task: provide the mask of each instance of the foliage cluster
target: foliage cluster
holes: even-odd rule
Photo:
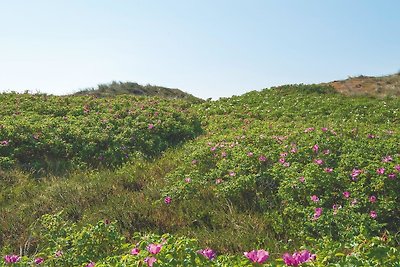
[[[150,157],[156,156],[168,148],[200,134],[200,128],[199,121],[187,109],[191,106],[184,100],[168,100],[160,98],[151,98],[128,96],[120,96],[113,98],[102,99],[94,97],[60,97],[44,95],[14,94],[0,94],[0,100],[2,107],[0,114],[0,167],[4,169],[18,166],[25,170],[56,170],[80,167],[97,167],[101,166],[112,167],[119,166],[130,158],[139,156]]]
[[[153,266],[256,266],[242,252],[263,249],[269,251],[270,257],[263,266],[284,266],[283,254],[307,249],[317,257],[304,266],[399,266],[400,188],[400,99],[394,98],[348,97],[335,93],[331,87],[297,85],[269,89],[244,95],[196,104],[186,102],[144,98],[119,97],[114,99],[99,99],[87,97],[65,98],[77,104],[66,106],[63,99],[53,98],[50,106],[44,96],[7,95],[5,99],[13,99],[3,111],[1,119],[8,118],[3,127],[9,135],[1,140],[9,141],[16,137],[10,133],[21,128],[12,127],[13,123],[46,116],[46,107],[52,110],[47,119],[57,118],[56,113],[65,110],[72,119],[62,124],[60,120],[41,129],[48,130],[46,140],[53,140],[61,125],[78,129],[91,122],[86,136],[74,139],[69,143],[87,154],[73,154],[72,161],[94,167],[99,155],[106,155],[104,166],[122,166],[112,170],[98,169],[73,171],[62,177],[48,175],[38,179],[19,171],[4,171],[0,180],[1,192],[0,242],[6,254],[17,253],[16,247],[29,241],[31,245],[22,251],[24,264],[34,261],[35,257],[44,257],[49,264],[56,260],[53,256],[62,249],[69,266],[84,266],[93,261],[98,266],[127,266],[145,264],[144,259],[153,255],[145,248],[151,243],[164,244]],[[86,143],[102,144],[96,136],[104,132],[101,120],[105,115],[108,119],[107,124],[116,125],[108,133],[109,147],[96,146],[89,150],[84,147]],[[19,158],[8,151],[31,149],[30,142],[13,146],[11,141],[2,147],[3,157]],[[210,261],[197,251],[211,247],[219,256]],[[144,156],[121,160],[118,147],[126,146],[126,153]],[[15,101],[25,98],[24,113],[15,116]],[[127,143],[133,128],[140,137],[137,143]],[[42,215],[55,213],[64,209],[64,217],[47,215],[35,223]],[[54,224],[68,232],[48,230]],[[134,256],[130,253],[136,247],[142,252]],[[28,106],[30,96],[36,104]],[[35,112],[25,110],[36,105]],[[117,221],[109,224],[99,219]],[[89,113],[83,110],[89,102]],[[40,158],[40,153],[29,160]],[[131,117],[128,110],[136,111]]]

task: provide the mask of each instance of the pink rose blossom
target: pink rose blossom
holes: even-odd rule
[[[260,163],[261,162],[264,162],[268,159],[263,155],[262,154],[259,158]]]
[[[353,169],[351,174],[352,180],[356,181],[358,176],[362,173],[362,170],[358,169]]]
[[[209,248],[205,248],[207,249],[199,250],[196,252],[202,255],[210,260],[214,259],[216,256],[216,252]]]
[[[146,257],[144,260],[144,262],[148,265],[146,266],[153,267],[153,264],[158,260],[154,257]]]
[[[314,162],[315,163],[318,165],[321,165],[325,162],[321,159],[315,159]]]
[[[318,202],[319,200],[318,196],[314,195],[313,195],[310,197],[313,202]]]
[[[283,165],[285,167],[289,167],[290,165],[290,163],[288,162],[284,162]]]
[[[376,172],[378,173],[376,174],[383,175],[385,172],[385,168],[378,168]]]
[[[168,205],[170,204],[172,200],[171,197],[168,196],[164,198],[164,203]]]
[[[217,179],[216,179],[215,183],[218,184],[222,183],[223,181],[223,180],[219,178]]]
[[[315,212],[313,216],[313,220],[317,220],[322,214],[323,209],[321,208],[315,208]]]
[[[162,246],[161,244],[149,244],[147,247],[148,252],[149,252],[154,255],[158,254],[161,250]]]
[[[323,154],[326,155],[330,154],[330,150],[328,149],[324,150],[323,149]]]
[[[306,262],[310,262],[309,261],[315,260],[316,256],[315,254],[311,254],[308,250],[304,250],[300,252],[296,252],[292,255],[288,254],[290,253],[285,253],[282,257],[284,261],[284,263],[288,266],[298,266]]]
[[[17,255],[6,255],[5,257],[4,255],[4,260],[6,264],[11,263],[16,263],[20,261],[21,257]]]
[[[38,265],[42,264],[44,261],[44,259],[40,257],[38,259],[37,257],[34,261],[35,264]]]
[[[390,156],[387,156],[383,158],[382,161],[383,162],[387,163],[392,161],[394,159]]]
[[[138,255],[140,252],[139,248],[133,248],[131,251],[131,255]]]
[[[269,254],[267,251],[260,249],[262,250],[253,250],[249,252],[244,252],[244,255],[251,261],[255,263],[259,263],[262,264],[269,258]]]
[[[374,219],[378,216],[377,215],[376,211],[371,211],[370,213],[370,217]]]

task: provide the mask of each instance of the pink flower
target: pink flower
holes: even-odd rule
[[[375,135],[371,134],[369,134],[368,133],[367,138],[371,139],[375,138]]]
[[[387,156],[383,158],[382,161],[383,162],[388,163],[386,162],[391,162],[393,160],[391,156]]]
[[[323,154],[326,155],[330,154],[330,150],[328,149],[324,150],[323,149]]]
[[[280,158],[279,161],[281,164],[285,163],[285,158]]]
[[[323,209],[321,208],[315,208],[315,212],[313,216],[313,220],[317,220],[322,214]]]
[[[369,201],[372,203],[375,203],[377,199],[376,196],[373,195],[369,197]]]
[[[146,257],[144,261],[147,265],[147,266],[152,267],[153,265],[157,260],[155,257]]]
[[[289,151],[292,153],[297,153],[297,149],[298,148],[294,147]]]
[[[333,214],[336,215],[339,209],[343,208],[342,207],[341,205],[336,205],[335,203],[332,207],[333,211]]]
[[[385,172],[385,168],[378,168],[376,172],[378,173],[376,174],[383,175]]]
[[[154,124],[148,124],[148,129],[153,129],[154,128]]]
[[[396,165],[395,167],[394,165],[394,169],[399,172],[400,172],[400,165]]]
[[[358,200],[357,199],[353,199],[351,202],[351,206],[355,206],[358,202]]]
[[[305,177],[303,176],[301,177],[299,177],[299,181],[302,183],[306,182],[305,181]]]
[[[289,167],[290,165],[290,163],[288,162],[284,162],[283,165],[285,167]]]
[[[350,192],[346,191],[344,193],[343,191],[343,195],[345,198],[349,198],[350,196]]]
[[[8,255],[4,256],[4,259],[5,263],[16,263],[20,261],[21,257],[17,255]]]
[[[314,162],[315,163],[318,165],[322,165],[324,163],[322,159],[315,159]]]
[[[259,158],[260,163],[261,162],[264,162],[268,159],[263,155],[262,154]]]
[[[194,165],[198,163],[198,161],[196,160],[192,160],[192,164]]]
[[[319,148],[319,147],[316,143],[312,148],[312,149],[316,154],[318,152]]]
[[[316,129],[313,127],[311,127],[304,130],[305,134],[306,133],[314,131]]]
[[[358,176],[362,173],[362,170],[358,169],[353,169],[351,174],[352,180],[356,181]]]
[[[232,171],[230,171],[229,173],[229,177],[230,176],[232,177],[236,175],[236,173]]]
[[[44,259],[40,257],[38,259],[37,257],[34,261],[35,264],[39,265],[43,263],[44,261]]]
[[[218,184],[222,183],[224,181],[220,178],[219,178],[217,179],[216,179],[215,183]]]
[[[290,253],[285,253],[282,258],[287,266],[298,266],[303,263],[314,260],[316,257],[316,255],[315,254],[311,254],[308,250],[304,250],[300,252],[296,252],[292,255],[288,254]]]
[[[224,151],[221,153],[221,157],[226,157],[227,155],[228,154]]]
[[[216,257],[216,253],[211,249],[209,248],[205,248],[207,249],[199,250],[196,252],[202,255],[210,260],[214,259]]]
[[[0,145],[3,146],[8,146],[9,145],[9,141],[5,140],[1,141],[0,140]]]
[[[370,217],[374,219],[378,216],[377,215],[376,211],[371,211],[370,213]]]
[[[215,151],[216,149],[216,147],[214,147],[210,148],[211,151]]]
[[[259,263],[262,264],[269,258],[269,254],[267,251],[260,249],[262,250],[253,250],[249,252],[244,252],[244,255],[251,261],[255,263]]]
[[[390,173],[389,175],[388,173],[388,178],[391,179],[395,179],[396,178],[396,174],[394,173]]]
[[[327,132],[328,130],[328,128],[324,127],[323,127],[320,129],[324,132]]]
[[[149,244],[147,247],[147,249],[150,253],[155,255],[159,253],[162,247],[162,245],[160,244]]]
[[[287,152],[284,152],[280,153],[280,156],[283,157],[287,157],[288,155],[288,153]]]
[[[188,177],[183,180],[187,183],[190,183],[191,182],[191,178]]]
[[[332,173],[333,172],[333,168],[325,168],[324,171],[328,173]]]
[[[91,261],[91,262],[86,265],[85,267],[94,267],[95,265],[95,263]]]
[[[254,154],[252,152],[248,152],[247,155],[248,157],[252,157]]]
[[[140,253],[140,249],[138,248],[133,248],[131,251],[131,255],[138,255]]]
[[[63,254],[64,253],[60,250],[55,253],[55,257],[61,257]]]
[[[319,200],[318,196],[314,195],[313,195],[310,197],[313,202],[318,202]]]
[[[170,204],[172,200],[171,197],[168,196],[164,198],[164,203],[168,205]]]

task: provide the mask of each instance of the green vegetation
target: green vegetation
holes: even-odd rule
[[[273,88],[224,99],[195,103],[189,101],[127,96],[111,98],[96,98],[89,96],[55,97],[51,96],[6,94],[1,95],[0,140],[1,171],[0,187],[0,246],[8,261],[19,259],[13,266],[34,266],[42,258],[44,266],[95,266],[138,266],[298,266],[400,266],[400,260],[400,130],[400,98],[349,97],[336,93],[333,87],[294,85]],[[63,165],[62,172],[57,172],[57,164]]]
[[[131,157],[139,156],[152,157],[157,155],[169,147],[179,144],[189,138],[193,138],[200,133],[200,122],[189,112],[190,104],[182,100],[168,100],[161,98],[152,98],[129,96],[120,96],[113,98],[79,97],[72,96],[60,97],[43,95],[15,94],[1,94],[0,99],[3,107],[0,111],[0,133],[2,144],[0,148],[0,165],[3,169],[17,166],[25,170],[43,171],[87,166],[94,167],[102,166],[113,167],[120,165]]]
[[[92,95],[98,97],[113,97],[117,95],[126,95],[149,96],[154,96],[167,98],[178,99],[183,99],[195,102],[201,102],[201,99],[197,98],[192,95],[182,91],[178,89],[173,89],[159,86],[147,85],[144,86],[137,83],[131,82],[118,82],[114,81],[108,84],[101,84],[96,87],[98,88],[88,88],[75,93],[75,95]]]

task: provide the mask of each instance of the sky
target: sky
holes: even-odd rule
[[[400,1],[396,0],[240,0],[92,0],[0,0],[0,91],[29,91],[61,95],[113,81],[129,81],[181,89],[198,97],[215,99],[284,84],[326,82],[361,75],[376,76],[397,73],[400,69]]]

